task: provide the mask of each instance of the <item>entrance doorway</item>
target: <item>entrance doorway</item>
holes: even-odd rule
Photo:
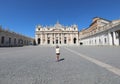
[[[38,38],[38,44],[40,44],[41,40],[42,39]]]
[[[50,44],[50,40],[48,40],[47,43]]]
[[[64,37],[64,44],[68,43],[67,42],[67,37]]]
[[[74,38],[73,40],[74,44],[76,44],[76,40],[78,39]]]
[[[58,40],[56,40],[56,44],[58,44]]]

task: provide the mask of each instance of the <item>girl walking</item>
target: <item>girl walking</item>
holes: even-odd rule
[[[58,45],[56,47],[56,57],[57,63],[59,61],[60,51],[60,49]]]

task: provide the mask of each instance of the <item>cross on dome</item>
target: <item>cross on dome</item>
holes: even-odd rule
[[[56,24],[60,24],[58,20],[57,20]]]

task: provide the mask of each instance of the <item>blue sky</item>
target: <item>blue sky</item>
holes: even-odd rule
[[[83,28],[87,28],[90,24],[92,22],[92,18],[98,16],[109,20],[120,19],[120,0],[0,0],[0,24],[4,29],[8,29],[31,37],[34,37],[35,33],[35,26],[39,24],[44,25],[42,26],[49,25],[53,25],[56,23],[57,19],[61,24],[66,26],[67,25],[69,26],[73,24],[77,24],[80,30]]]

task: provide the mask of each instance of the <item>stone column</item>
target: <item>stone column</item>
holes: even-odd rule
[[[77,45],[79,45],[79,35],[78,34],[80,33],[77,33]]]
[[[69,34],[67,34],[67,45],[69,45]]]
[[[116,45],[116,36],[114,31],[113,33],[114,45]]]
[[[73,34],[71,32],[71,44],[73,44]]]
[[[58,46],[60,43],[60,34],[58,32]]]
[[[40,38],[41,42],[41,46],[43,43],[43,34],[41,34],[41,40]]]
[[[47,45],[47,32],[45,35],[45,45]]]
[[[70,34],[68,32],[68,46],[70,43],[69,38],[70,40]]]
[[[119,38],[118,40],[119,33],[116,31],[115,30],[113,34],[114,40],[115,45],[119,45]]]
[[[119,45],[119,31],[116,31],[115,34],[116,38],[115,36],[116,40],[116,45]]]
[[[54,46],[56,44],[55,39],[56,39],[55,36],[55,32],[54,35]]]
[[[36,41],[36,43],[38,44],[38,35],[35,35],[35,41]],[[1,37],[0,37],[1,38]],[[1,39],[0,39],[1,40]]]
[[[50,37],[50,43],[52,46],[53,42],[53,36],[51,32]]]
[[[52,40],[53,38],[52,43],[54,45],[53,43],[54,39],[54,32],[52,35]]]
[[[63,36],[61,32],[61,46],[63,43]]]
[[[112,37],[110,31],[108,34],[108,44],[111,45],[112,45]]]

